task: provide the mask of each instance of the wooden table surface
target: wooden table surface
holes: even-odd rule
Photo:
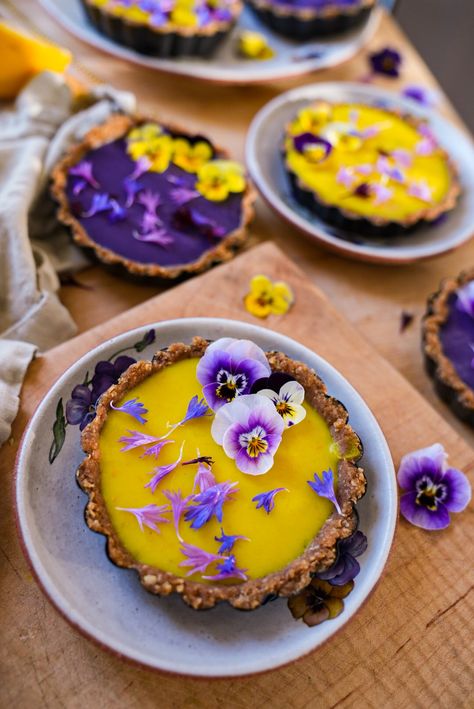
[[[473,262],[474,242],[446,256],[416,265],[397,267],[367,265],[343,259],[320,250],[282,222],[259,200],[249,246],[271,238],[299,265],[311,282],[318,286],[356,326],[358,330],[395,368],[399,370],[468,442],[474,443],[473,432],[456,419],[434,394],[431,382],[424,373],[420,351],[420,322],[427,296],[436,289],[442,277],[455,274]],[[41,10],[35,0],[23,0],[16,6],[26,18],[23,23],[72,49],[84,78],[91,74],[98,79],[135,92],[142,112],[188,125],[190,130],[206,134],[229,148],[236,159],[243,159],[246,130],[253,116],[263,105],[283,90],[314,81],[357,80],[367,73],[366,52],[389,45],[399,49],[403,56],[402,74],[399,80],[377,78],[378,85],[398,91],[406,84],[418,83],[439,89],[429,71],[393,20],[386,16],[370,45],[355,58],[337,68],[287,82],[245,87],[223,87],[178,77],[168,77],[103,54],[69,35]],[[80,332],[84,332],[158,293],[157,287],[118,280],[94,265],[77,276],[89,289],[66,286],[61,289],[61,298],[73,315]],[[175,694],[167,703],[162,693],[160,706],[219,706],[239,707],[249,706],[251,694],[243,681],[228,683],[228,692],[213,693],[212,701],[206,702],[206,692],[198,692],[199,683],[190,683],[196,690],[181,696],[185,704],[178,704]],[[159,679],[143,671],[120,687],[120,696],[109,696],[105,707],[138,706],[138,695],[133,685],[141,681],[148,689],[146,706],[153,706],[151,689]],[[39,629],[51,639],[55,632],[55,623],[45,628],[45,620],[51,616],[46,599],[39,598],[29,624],[24,627],[24,641],[34,641]],[[100,661],[101,651],[87,649],[77,660],[85,687],[95,676],[96,666],[105,667]],[[402,704],[388,691],[374,694],[371,701],[365,696],[365,706],[413,706],[406,698]],[[60,648],[53,658],[43,657],[39,666],[34,667],[39,687],[48,680],[50,662],[62,663]],[[272,694],[270,680],[265,694],[252,700],[262,706],[282,706]],[[402,309],[415,314],[414,323],[402,334],[398,331]],[[92,696],[80,695],[70,697],[66,706],[94,706]],[[330,706],[329,700],[320,704],[303,690],[304,701],[295,702],[295,706]],[[25,694],[9,691],[9,706],[25,706]],[[447,101],[441,98],[439,109],[454,121],[461,122]],[[22,605],[37,590],[23,586],[17,602],[20,613]],[[311,684],[307,665],[303,663],[298,679],[303,689]],[[43,695],[43,706],[62,706],[63,697]],[[337,701],[337,706],[358,706],[357,693]],[[0,9],[11,15],[13,2],[0,0]],[[440,690],[439,706],[454,706]],[[421,654],[411,672],[421,672],[424,660]],[[0,558],[6,569],[10,561],[0,545]],[[105,686],[116,686],[111,675],[103,674]],[[463,676],[462,685],[473,690],[474,680],[471,675],[469,683]],[[436,706],[432,696],[417,706]],[[443,682],[443,669],[440,665],[440,675],[432,678],[433,683]],[[18,667],[18,688],[21,683],[21,671]],[[474,696],[466,693],[466,705]],[[124,676],[131,677],[128,669],[124,667]],[[335,667],[334,672],[343,672],[345,668]],[[0,666],[0,705],[2,670]],[[18,439],[9,442],[15,448]]]

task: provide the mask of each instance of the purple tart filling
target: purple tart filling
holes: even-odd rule
[[[449,316],[440,331],[440,338],[444,354],[452,363],[458,375],[462,381],[474,390],[474,308],[471,313],[466,306],[466,301],[461,299],[457,293],[453,293],[448,300]]]
[[[316,10],[322,10],[328,8],[344,9],[353,7],[356,8],[362,4],[360,0],[272,0],[272,4],[281,6],[285,6],[297,9],[300,8],[308,8]]]

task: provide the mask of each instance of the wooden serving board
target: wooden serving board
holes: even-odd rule
[[[284,279],[293,287],[297,302],[286,316],[271,316],[260,324],[293,337],[330,361],[361,393],[379,421],[388,440],[396,466],[405,452],[439,441],[448,449],[452,464],[474,475],[474,453],[466,444],[391,365],[370,346],[366,340],[281,251],[269,242],[249,251],[227,265],[185,283],[134,308],[60,346],[34,361],[27,375],[12,439],[3,449],[0,459],[0,628],[0,705],[11,707],[186,707],[363,707],[464,706],[474,699],[472,636],[474,631],[473,574],[469,548],[474,536],[472,508],[455,518],[450,528],[440,533],[427,533],[401,521],[384,578],[355,619],[321,649],[291,665],[268,674],[245,679],[207,681],[168,676],[143,670],[114,658],[77,634],[50,606],[34,582],[21,553],[14,527],[9,491],[18,439],[43,394],[60,374],[80,356],[110,336],[141,325],[165,319],[193,316],[214,316],[259,322],[244,310],[242,301],[252,275],[262,272],[274,279]]]

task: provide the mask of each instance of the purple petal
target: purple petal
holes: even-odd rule
[[[429,447],[425,448],[406,454],[401,460],[397,476],[398,482],[400,486],[403,490],[413,490],[419,477],[424,473],[432,477],[433,481],[439,481],[442,476],[442,471],[447,457],[444,449],[441,444],[437,443]]]
[[[450,520],[449,512],[443,503],[439,503],[437,510],[430,510],[426,507],[416,503],[417,492],[409,492],[402,495],[400,499],[400,513],[412,524],[427,530],[440,530],[449,526]]]
[[[472,492],[470,483],[466,475],[457,469],[450,468],[445,471],[442,482],[447,488],[447,496],[442,502],[450,512],[460,512],[464,510],[470,501]]]

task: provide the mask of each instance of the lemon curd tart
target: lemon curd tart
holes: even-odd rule
[[[455,207],[460,191],[460,186],[455,167],[447,154],[439,145],[426,121],[371,105],[346,103],[334,104],[324,101],[317,101],[299,111],[286,128],[283,153],[285,166],[294,198],[327,222],[366,235],[390,235],[411,230],[423,223],[433,222]]]
[[[196,609],[210,608],[222,600],[237,608],[250,610],[277,596],[289,597],[306,587],[315,573],[329,569],[337,557],[337,544],[352,535],[358,524],[355,505],[365,492],[365,475],[357,463],[362,453],[361,441],[348,424],[348,413],[342,404],[329,396],[322,381],[310,368],[277,352],[265,353],[251,341],[226,338],[211,343],[196,336],[190,345],[176,343],[157,353],[152,361],[135,362],[99,399],[96,418],[83,430],[82,443],[86,456],[77,473],[79,483],[89,498],[85,514],[88,527],[107,536],[108,557],[117,565],[137,570],[143,587],[158,595],[181,594],[186,603]]]

